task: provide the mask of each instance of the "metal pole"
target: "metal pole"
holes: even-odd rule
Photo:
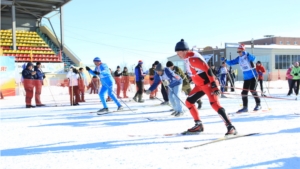
[[[58,47],[61,48],[61,46],[55,31],[49,18],[47,18],[49,22],[53,32],[56,38],[58,45]],[[62,49],[60,49],[60,50],[61,50]]]
[[[12,7],[12,33],[13,43],[12,47],[13,45],[13,50],[17,50],[16,45],[16,23],[15,10],[15,6],[13,2]]]
[[[64,38],[64,34],[63,23],[64,25],[63,18],[63,7],[60,7],[60,26],[61,40],[61,50],[63,50]]]

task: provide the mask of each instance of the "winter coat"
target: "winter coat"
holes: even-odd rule
[[[175,66],[174,65],[174,70],[173,70],[175,74],[179,75],[183,80],[183,86],[190,85],[189,80],[187,76],[179,67]]]
[[[139,63],[135,68],[135,81],[138,82],[139,82],[144,80],[144,75],[145,75],[143,71],[142,67]]]
[[[256,70],[258,74],[258,78],[259,80],[263,80],[263,74],[266,72],[264,67],[261,63],[260,66],[256,65]]]
[[[245,51],[243,52],[243,56],[239,56],[233,60],[226,61],[226,65],[227,64],[230,66],[234,65],[239,64],[242,71],[243,72],[244,80],[248,80],[257,77],[257,73],[253,63],[255,61],[256,57]]]
[[[36,66],[34,66],[34,71],[36,71],[36,79],[43,80],[45,76],[43,72],[40,70],[42,69],[40,69]]]
[[[120,70],[120,73],[117,69],[114,73],[114,77],[118,77],[122,76],[122,72]]]
[[[168,68],[164,68],[164,71],[162,75],[161,76],[156,73],[154,76],[154,81],[152,85],[150,86],[149,90],[151,91],[155,90],[162,80],[168,80],[170,83],[169,87],[175,87],[170,85],[177,82],[179,86],[181,83],[182,85],[182,78],[176,74]]]
[[[286,73],[286,77],[288,80],[292,80],[293,79],[293,75],[292,77],[291,72],[292,68],[289,68]]]
[[[67,77],[69,80],[69,86],[78,86],[78,83],[79,75],[75,73],[71,70],[70,70],[67,75]]]
[[[122,76],[129,76],[129,75],[128,71],[122,71]]]
[[[299,66],[297,67],[293,67],[290,74],[293,76],[293,80],[299,80],[300,78],[300,67]]]
[[[34,75],[30,74],[34,71],[32,70],[30,70],[26,68],[22,71],[22,77],[25,79],[36,79],[36,74]]]

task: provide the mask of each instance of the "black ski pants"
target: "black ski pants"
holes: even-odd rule
[[[250,91],[252,94],[254,98],[257,105],[260,105],[260,101],[261,102],[256,90],[257,84],[256,78],[251,78],[253,79],[245,80],[244,79],[243,89],[242,93],[241,91],[243,104],[244,107],[248,107],[248,92]]]

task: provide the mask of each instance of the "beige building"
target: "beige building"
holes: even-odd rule
[[[252,50],[251,45],[246,45],[246,51],[253,53],[256,57],[256,61],[261,61],[267,71],[263,78],[266,80],[279,80],[277,79],[285,80],[285,75],[287,70],[293,62],[298,61],[300,62],[300,45],[279,45],[273,44],[275,45],[254,45],[254,47]],[[228,60],[236,58],[238,56],[237,52],[238,43],[225,43],[225,56]],[[168,60],[173,62],[175,66],[176,65],[182,68],[185,70],[184,66],[184,62],[176,55],[175,55],[168,58]],[[238,65],[236,65],[231,68],[236,69],[238,73],[237,80],[242,80],[243,76]],[[214,63],[220,62],[220,58],[221,54],[213,53],[212,59]],[[217,69],[218,65],[216,64]]]

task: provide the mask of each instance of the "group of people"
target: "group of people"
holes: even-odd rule
[[[85,102],[85,90],[88,85],[87,79],[84,73],[83,74],[83,69],[81,66],[78,70],[73,66],[71,66],[68,73],[67,74],[66,78],[67,77],[69,83],[68,87],[69,86],[70,104],[71,106],[75,106],[79,105],[79,102]]]
[[[41,62],[37,62],[35,66],[34,66],[32,62],[28,62],[23,68],[22,75],[22,83],[23,83],[26,94],[25,97],[26,108],[32,108],[36,107],[32,105],[32,99],[34,94],[35,98],[35,102],[37,107],[45,106],[45,105],[41,103],[40,94],[41,96],[43,81],[46,77],[44,73],[41,68]],[[35,90],[35,94],[34,92]]]
[[[289,89],[289,91],[287,95],[290,96],[293,92],[294,90],[295,95],[298,96],[299,92],[300,75],[300,71],[299,62],[295,62],[294,64],[290,66],[291,67],[287,70],[286,75],[286,77],[288,81]]]
[[[220,105],[219,98],[219,94],[224,93],[225,81],[224,73],[226,75],[230,72],[226,69],[226,64],[230,66],[238,64],[242,70],[244,79],[243,88],[241,94],[244,107],[236,112],[239,113],[248,112],[248,91],[252,94],[256,103],[253,111],[257,111],[262,108],[260,98],[256,92],[257,83],[260,82],[262,92],[263,90],[262,80],[265,70],[259,60],[254,67],[255,56],[246,51],[245,47],[242,43],[237,49],[238,56],[232,60],[228,60],[225,58],[220,58],[223,62],[222,66],[219,72],[221,75],[221,92],[217,85],[215,73],[213,68],[210,68],[203,56],[197,52],[190,50],[187,43],[183,39],[175,45],[175,52],[185,63],[186,73],[170,61],[165,66],[157,61],[155,61],[149,71],[143,71],[143,61],[140,60],[135,68],[135,82],[137,87],[137,91],[133,98],[136,102],[143,103],[143,93],[149,94],[150,99],[155,99],[158,91],[158,86],[161,85],[161,90],[164,100],[163,105],[170,103],[173,109],[172,115],[177,117],[183,115],[183,106],[186,106],[194,119],[195,125],[187,130],[186,133],[191,134],[196,134],[204,130],[203,124],[199,115],[199,110],[202,104],[201,99],[205,94],[208,98],[212,109],[217,112],[223,121],[227,129],[226,136],[238,133],[226,113],[225,108]],[[105,97],[107,93],[117,106],[117,110],[122,110],[123,106],[120,102],[121,83],[125,83],[123,87],[123,97],[128,98],[126,93],[129,83],[129,76],[126,66],[122,72],[119,66],[113,74],[106,64],[102,62],[100,58],[98,57],[93,59],[95,66],[94,70],[88,67],[85,69],[93,76],[92,85],[97,79],[101,85],[100,90],[98,94],[103,106],[98,112],[109,112]],[[78,105],[78,102],[84,101],[84,89],[82,89],[81,84],[88,85],[81,79],[86,79],[82,72],[83,68],[77,69],[71,67],[67,75],[70,82],[69,87],[71,105]],[[33,71],[33,65],[28,63],[26,69],[22,71],[23,78],[28,80],[37,79],[42,82],[39,77],[37,72]],[[299,64],[295,62],[295,66],[291,69],[290,74],[294,77],[291,82],[292,86],[297,83],[299,87],[300,71]],[[27,94],[26,95],[26,106],[31,106],[30,99],[31,91],[31,87],[26,87]],[[149,74],[150,78],[150,87],[144,90],[144,77]],[[180,93],[183,89],[188,98],[183,102],[180,98]],[[118,85],[116,94],[112,89],[115,82]],[[190,83],[195,84],[192,90]],[[42,80],[45,76],[42,74]],[[196,107],[196,102],[199,105]]]

